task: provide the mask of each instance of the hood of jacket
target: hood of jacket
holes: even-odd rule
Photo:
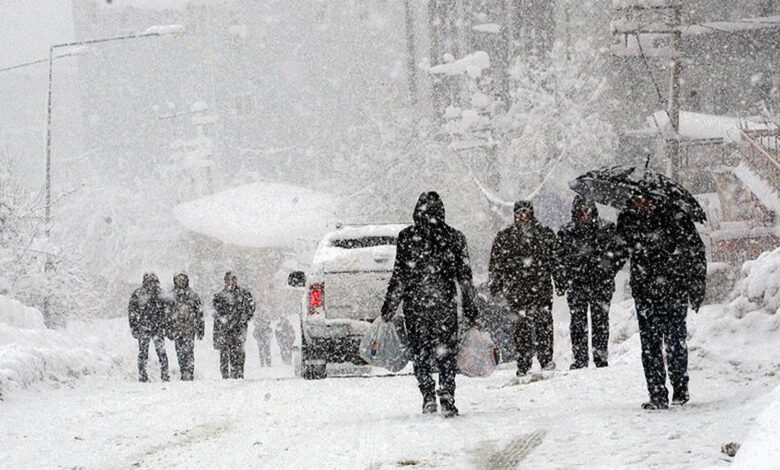
[[[432,191],[420,194],[416,204],[413,215],[414,224],[424,232],[429,232],[433,230],[440,229],[445,226],[445,209],[442,201],[438,193]]]

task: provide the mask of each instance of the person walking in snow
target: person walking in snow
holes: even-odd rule
[[[514,206],[514,224],[498,233],[492,246],[489,267],[489,286],[491,295],[505,300],[516,317],[515,330],[515,342],[518,354],[517,367],[517,376],[522,377],[528,373],[532,365],[532,360],[535,352],[542,369],[551,370],[555,368],[553,357],[553,328],[552,307],[554,282],[552,277],[556,274],[557,260],[557,238],[554,231],[538,222],[535,217],[532,203],[528,201],[517,201]]]
[[[279,346],[281,358],[284,364],[291,364],[292,360],[292,351],[295,339],[295,331],[290,321],[286,318],[282,317],[276,326],[275,331],[276,340]]]
[[[181,374],[181,380],[191,382],[194,378],[194,346],[195,338],[202,341],[205,331],[205,325],[202,306],[200,298],[189,286],[189,277],[184,273],[180,273],[173,278],[174,283],[173,296],[170,307],[171,312],[170,317],[172,335],[174,342]]]
[[[588,310],[590,307],[591,323],[591,337],[593,360],[596,367],[606,367],[608,363],[609,307],[615,288],[615,275],[625,261],[625,250],[618,240],[615,224],[600,219],[595,202],[576,195],[572,205],[572,220],[558,232],[559,244],[558,257],[560,269],[557,286],[559,295],[566,291],[570,314],[570,332],[573,356],[572,369],[586,368],[589,362],[588,347]]]
[[[137,339],[139,347],[138,360],[139,382],[148,382],[149,380],[146,369],[150,341],[152,341],[159,360],[161,371],[161,377],[163,381],[169,381],[168,360],[165,345],[165,337],[169,328],[166,303],[162,296],[158,277],[153,273],[146,273],[143,277],[142,286],[134,291],[129,301],[128,310],[129,324],[133,337]]]
[[[268,313],[261,308],[260,312],[254,317],[254,326],[253,335],[256,340],[258,348],[260,363],[261,367],[271,367],[271,341],[272,333],[271,322],[268,317]]]
[[[672,404],[683,405],[689,401],[688,354],[686,340],[687,332],[686,321],[688,306],[697,312],[704,299],[706,280],[706,259],[704,245],[691,218],[680,210],[670,205],[663,205],[645,196],[636,196],[631,199],[629,206],[620,213],[617,228],[619,236],[623,238],[630,255],[630,284],[636,307],[642,350],[642,361],[650,400],[641,406],[645,409],[655,410],[668,408],[669,398],[666,383],[667,368],[664,364],[663,348],[665,347],[669,378],[673,389]]]
[[[252,296],[249,291],[238,286],[236,275],[229,271],[224,275],[225,288],[214,296],[213,305],[215,310],[214,321],[213,340],[214,346],[220,353],[220,370],[223,379],[231,378],[240,379],[244,377],[245,346],[248,324],[255,311],[255,304]]]
[[[382,319],[389,322],[395,314],[399,304],[403,303],[404,319],[413,356],[414,371],[423,400],[422,410],[424,414],[436,413],[438,409],[436,398],[436,384],[431,375],[431,361],[436,360],[439,372],[439,401],[445,418],[459,415],[454,399],[455,393],[456,358],[458,347],[457,285],[461,291],[463,312],[466,320],[476,325],[477,313],[474,303],[474,289],[466,239],[463,234],[445,223],[445,208],[437,192],[425,192],[419,197],[413,213],[414,224],[399,233],[394,268],[381,312]]]

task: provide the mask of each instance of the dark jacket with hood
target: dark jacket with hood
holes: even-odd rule
[[[167,310],[168,304],[161,294],[159,283],[153,283],[151,275],[146,274],[141,287],[135,290],[131,296],[128,307],[128,313],[129,323],[133,336],[137,338],[144,335],[155,335],[164,336],[168,333],[169,324]]]
[[[503,296],[512,306],[543,305],[551,303],[553,295],[553,277],[557,272],[557,237],[553,230],[540,224],[533,215],[533,209],[529,202],[521,201],[516,204],[515,212],[522,209],[530,213],[532,220],[523,226],[516,223],[498,233],[492,246],[489,268],[489,284],[491,294]]]
[[[564,226],[558,233],[559,241],[558,257],[560,270],[557,278],[560,289],[589,290],[596,289],[609,296],[615,289],[615,276],[620,268],[624,264],[627,253],[617,234],[615,224],[600,219],[596,204],[577,195],[572,206],[572,221]],[[578,218],[582,212],[590,212],[590,222],[583,222]]]
[[[674,300],[689,301],[694,310],[698,310],[704,298],[706,282],[706,257],[704,245],[690,217],[672,207],[658,207],[648,214],[643,215],[632,209],[625,210],[619,215],[617,232],[624,241],[629,252],[631,264],[631,279],[632,296],[650,300]]]
[[[476,320],[477,313],[474,303],[474,291],[466,239],[462,233],[446,224],[444,206],[438,194],[432,191],[421,195],[416,205],[413,216],[414,224],[399,232],[394,268],[382,310],[382,317],[390,320],[402,301],[404,317],[424,317],[433,321],[457,321],[457,285],[461,289],[463,314],[468,321]]]
[[[234,290],[224,289],[215,295],[213,301],[214,311],[214,324],[213,337],[214,347],[218,349],[238,341],[242,343],[245,341],[249,321],[255,312],[256,306],[251,293],[247,290],[237,286]]]

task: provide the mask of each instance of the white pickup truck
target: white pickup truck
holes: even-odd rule
[[[316,249],[309,273],[299,271],[289,274],[288,283],[291,287],[305,288],[300,310],[301,326],[301,369],[304,379],[321,379],[327,377],[326,364],[349,362],[357,364],[364,364],[358,353],[359,340],[367,330],[371,322],[379,316],[393,268],[398,234],[407,225],[395,224],[384,225],[344,226],[326,235]]]

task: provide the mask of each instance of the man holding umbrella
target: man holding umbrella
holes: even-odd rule
[[[571,183],[572,189],[597,201],[621,208],[617,229],[629,252],[631,263],[631,287],[636,306],[642,349],[642,359],[650,400],[642,405],[643,409],[655,410],[668,408],[669,401],[663,352],[665,346],[670,381],[673,389],[672,404],[683,405],[689,401],[687,335],[686,319],[688,306],[697,312],[703,301],[706,281],[706,261],[704,245],[696,230],[694,222],[706,220],[704,212],[690,193],[681,186],[662,175],[648,171],[640,172],[633,168],[616,167],[587,173]]]

